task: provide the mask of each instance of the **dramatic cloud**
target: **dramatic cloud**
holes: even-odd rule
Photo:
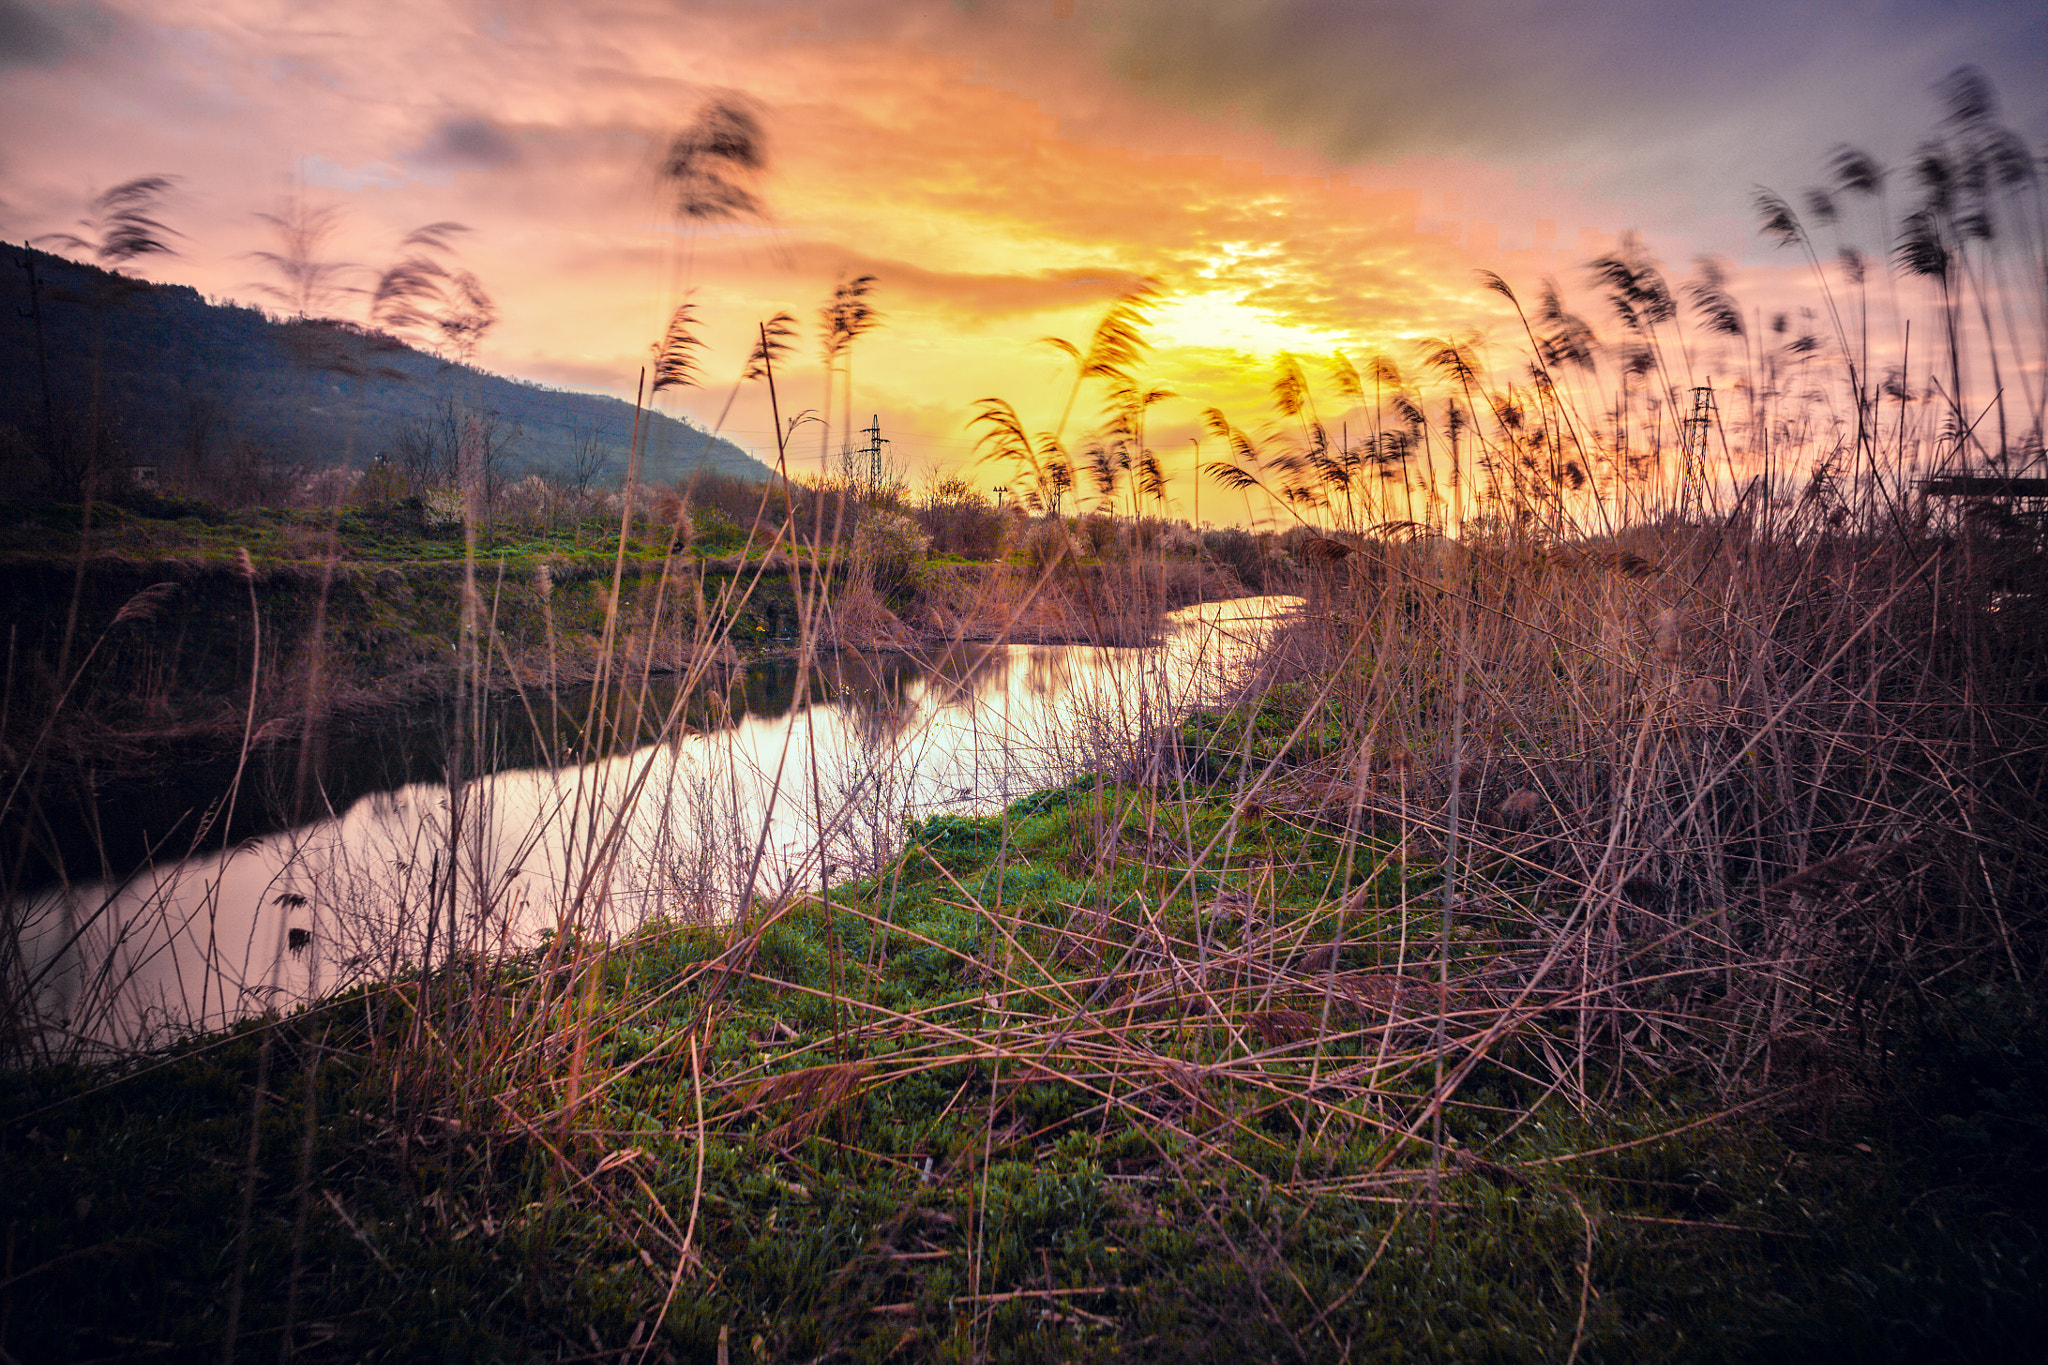
[[[18,65],[48,65],[62,58],[68,45],[59,25],[39,10],[17,0],[0,0],[0,71]]]
[[[1174,105],[1249,120],[1344,165],[1446,155],[1490,162],[1568,166],[1599,192],[1663,199],[1676,220],[1714,211],[1750,183],[1801,175],[1819,149],[1848,140],[1902,154],[1924,127],[1927,88],[1961,63],[1978,64],[2009,93],[2016,122],[2041,131],[2048,108],[2048,10],[2030,0],[1991,0],[1936,6],[1892,0],[1839,4],[1785,4],[1772,0],[1694,6],[1646,5],[1636,0],[1462,0],[1425,4],[1357,3],[1353,0],[1119,0],[1094,14],[1098,46],[1108,71]]]
[[[0,0],[0,121],[10,132],[0,232],[18,238],[70,227],[94,192],[142,173],[180,177],[165,218],[185,234],[183,255],[152,267],[216,295],[245,290],[250,251],[272,247],[258,214],[294,196],[336,210],[335,257],[377,267],[421,223],[465,222],[461,261],[487,283],[502,311],[478,358],[497,369],[631,393],[648,344],[685,295],[705,321],[707,374],[737,374],[760,318],[787,309],[806,331],[783,376],[785,413],[823,404],[815,313],[838,280],[871,273],[886,323],[855,348],[856,410],[876,412],[909,462],[957,467],[974,449],[965,423],[979,397],[1008,396],[1033,426],[1056,419],[1071,373],[1044,335],[1084,339],[1108,302],[1148,276],[1164,283],[1152,326],[1154,377],[1182,396],[1154,414],[1162,449],[1190,446],[1202,405],[1260,405],[1275,350],[1411,353],[1426,336],[1513,334],[1512,315],[1475,278],[1485,266],[1530,289],[1546,274],[1575,286],[1581,264],[1636,226],[1669,262],[1719,252],[1758,272],[1777,259],[1755,237],[1749,201],[1757,181],[1797,192],[1844,140],[1899,161],[1939,114],[1929,86],[1960,63],[1977,62],[2006,94],[2008,119],[2034,139],[2044,130],[2048,17],[2018,0],[1915,7],[1894,0],[1676,8],[1608,0],[1448,0],[1437,4],[1312,0],[777,0],[364,0],[343,7],[276,0]],[[759,115],[769,162],[747,185],[765,212],[721,222],[682,220],[659,170],[673,139],[711,98],[745,100]],[[728,426],[759,449],[773,441],[764,396],[746,392]],[[679,410],[716,414],[725,394],[668,394]]]
[[[1899,94],[1915,94],[1961,61],[1985,63],[2017,89],[2037,90],[2048,60],[2048,12],[2030,3],[1917,4],[1896,0],[1828,5],[1746,0],[1714,5],[1656,6],[1633,0],[1467,0],[1427,4],[1356,3],[1352,0],[1125,0],[1100,12],[1112,66],[1178,102],[1237,108],[1288,135],[1313,138],[1336,161],[1440,153],[1543,159],[1582,147],[1691,134],[1758,110],[1792,133],[1830,107],[1899,133]]]
[[[457,117],[444,120],[416,155],[424,162],[480,169],[496,169],[514,164],[521,159],[521,150],[512,139],[489,119],[478,117]]]

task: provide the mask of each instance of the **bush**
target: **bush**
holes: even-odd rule
[[[1267,590],[1270,558],[1265,542],[1267,538],[1236,528],[1206,531],[1201,538],[1201,546],[1205,551],[1234,572],[1248,590],[1257,593]]]
[[[464,507],[459,493],[450,488],[437,488],[428,491],[418,500],[422,528],[429,533],[444,532],[459,529],[463,523]]]
[[[865,571],[879,594],[893,602],[900,601],[914,591],[922,581],[928,550],[928,540],[916,522],[905,516],[892,512],[869,510],[862,516],[853,540],[853,553],[856,572]]]
[[[761,516],[765,528],[780,525],[785,505],[781,490],[739,477],[702,470],[692,475],[685,486],[695,515],[697,509],[714,510],[743,532]],[[698,533],[700,537],[708,534],[700,523]]]
[[[1022,549],[1032,570],[1041,571],[1062,559],[1076,561],[1090,553],[1088,546],[1076,538],[1063,523],[1055,519],[1032,522],[1022,536]]]
[[[910,512],[929,540],[931,553],[980,560],[994,560],[1001,556],[1009,518],[960,480],[953,479],[942,482],[925,503]]]
[[[738,549],[746,542],[748,532],[722,508],[714,505],[692,506],[690,517],[693,538],[696,548],[703,553],[729,553]]]
[[[1104,560],[1120,560],[1128,557],[1129,547],[1124,529],[1114,517],[1098,512],[1077,519],[1074,525],[1076,541],[1087,545],[1087,553]]]

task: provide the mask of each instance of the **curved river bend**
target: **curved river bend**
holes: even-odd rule
[[[1082,772],[1142,768],[1144,739],[1166,721],[1226,694],[1294,598],[1247,598],[1174,612],[1159,643],[1148,647],[965,645],[936,668],[899,656],[838,656],[822,664],[808,704],[763,695],[760,678],[741,678],[715,704],[682,709],[719,720],[588,763],[509,767],[463,783],[409,781],[362,796],[322,818],[113,881],[47,889],[22,904],[24,959],[38,975],[47,1043],[131,1047],[293,1003],[446,951],[451,936],[464,951],[513,950],[564,926],[617,934],[654,915],[711,921],[729,916],[748,894],[773,897],[862,874],[900,849],[907,821],[936,812],[984,813]],[[563,738],[543,696],[498,704],[483,730],[525,729],[505,761],[533,763]],[[419,771],[420,727],[394,729],[411,750],[398,768]]]

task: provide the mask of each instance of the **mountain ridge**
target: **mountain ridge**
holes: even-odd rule
[[[438,357],[386,333],[341,319],[286,319],[244,303],[207,299],[190,286],[142,281],[31,247],[11,247],[0,262],[0,472],[14,492],[74,493],[90,466],[118,473],[147,467],[184,486],[290,483],[329,470],[400,460],[455,422],[472,417],[488,422],[497,479],[534,473],[558,482],[614,487],[624,478],[635,405],[613,397],[551,387]],[[774,471],[732,442],[685,421],[642,408],[642,482],[673,483],[699,468],[758,481]]]

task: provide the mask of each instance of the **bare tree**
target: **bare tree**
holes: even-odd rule
[[[512,458],[524,434],[518,423],[508,423],[501,413],[466,406],[461,408],[461,425],[458,440],[458,476],[476,511],[484,521],[489,521],[495,513],[500,496],[507,482]],[[457,406],[450,400],[448,407]]]
[[[600,441],[596,427],[578,426],[571,434],[570,460],[564,477],[564,486],[576,496],[579,504],[589,495],[592,485],[609,473],[612,466],[612,451]]]
[[[451,487],[455,479],[456,446],[453,431],[444,431],[435,415],[407,419],[397,430],[386,453],[388,463],[396,472],[409,496],[424,497],[435,489]]]
[[[475,409],[452,398],[445,398],[428,414],[410,419],[400,426],[386,454],[410,496],[426,499],[437,493],[457,492],[474,496],[478,512],[487,517],[506,481],[512,457],[524,432],[495,411]]]
[[[222,373],[211,364],[189,364],[181,373],[178,394],[179,438],[176,449],[179,482],[192,492],[206,487],[214,450],[225,440],[231,401]]]

